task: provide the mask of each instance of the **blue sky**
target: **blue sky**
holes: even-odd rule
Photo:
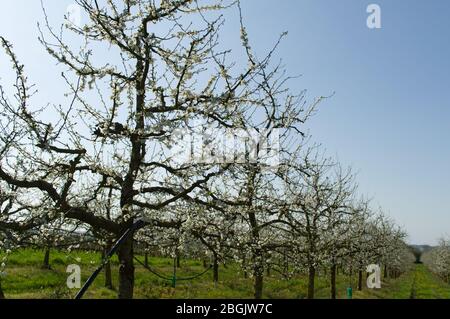
[[[371,0],[283,0],[279,1],[259,0],[243,0],[242,7],[253,49],[262,54],[270,48],[281,32],[289,31],[278,52],[290,74],[303,76],[290,83],[294,91],[306,89],[311,100],[316,96],[336,94],[321,105],[318,114],[307,124],[313,140],[322,143],[329,154],[335,156],[345,165],[352,165],[357,172],[361,192],[373,199],[373,206],[380,206],[409,232],[410,242],[434,244],[439,237],[450,233],[450,140],[450,73],[450,2],[446,0]],[[65,90],[54,61],[49,58],[37,41],[37,21],[43,21],[39,0],[3,0],[0,12],[0,33],[14,43],[17,54],[26,67],[31,81],[38,84],[42,103],[47,100],[55,102],[54,92]],[[55,27],[61,21],[70,0],[44,0]],[[368,29],[366,8],[371,2],[381,6],[382,28],[375,30]],[[0,73],[4,83],[8,78],[4,66],[4,59],[0,58]],[[224,40],[237,34],[231,34],[231,29],[225,29]],[[230,23],[235,23],[236,19],[230,18]]]

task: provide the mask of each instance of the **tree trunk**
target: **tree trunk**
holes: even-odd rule
[[[315,285],[315,276],[316,270],[314,266],[310,266],[309,268],[308,285],[308,293],[307,298],[310,299],[314,299]]]
[[[50,264],[50,247],[46,247],[45,249],[45,253],[42,267],[44,269],[51,269]]]
[[[134,272],[135,270],[133,260],[133,236],[129,236],[131,237],[124,242],[123,242],[118,252],[120,264],[119,271],[119,288],[118,299],[133,299],[134,281]]]
[[[244,268],[243,273],[245,279],[249,278],[248,277],[248,274],[246,268]],[[247,264],[246,263],[246,259],[244,255],[243,257],[243,265]]]
[[[263,289],[263,275],[262,271],[258,271],[255,275],[254,288],[254,298],[258,300],[261,299],[262,299]]]
[[[148,253],[146,250],[144,258],[144,263],[145,267],[149,267],[149,262]]]
[[[113,287],[112,281],[111,264],[109,260],[108,261],[105,265],[104,269],[105,273],[105,288],[111,289],[112,291]],[[102,259],[104,259],[107,254],[111,249],[112,244],[109,242],[108,242],[103,253]]]
[[[109,261],[105,266],[105,288],[107,288],[111,290],[113,290],[112,276],[111,265]]]
[[[217,255],[214,255],[213,266],[213,279],[215,286],[217,286],[219,279],[219,265]]]
[[[384,278],[387,278],[388,276],[388,272],[387,265],[384,265]]]
[[[5,299],[5,296],[2,289],[1,280],[0,281],[0,300]]]
[[[363,274],[363,271],[361,270],[359,270],[358,275],[358,291],[362,291]]]
[[[175,257],[173,261],[173,269],[172,284],[172,288],[176,288],[177,274],[177,257]]]
[[[263,253],[260,249],[256,249],[254,253],[253,254],[253,259],[254,265],[253,269],[254,281],[254,298],[258,300],[262,299],[263,289],[264,271],[264,267],[262,263],[263,257]]]
[[[264,267],[262,263],[264,258],[264,253],[261,247],[256,247],[252,254],[253,267],[254,283],[254,298],[258,300],[262,298],[263,291]],[[252,235],[252,239],[256,242],[258,242],[260,237],[259,231],[260,231],[255,213],[252,210],[248,215],[251,227]],[[256,171],[252,171],[250,181],[254,182]],[[253,194],[254,188],[248,184],[248,189],[249,193]],[[252,194],[249,198],[253,198]]]
[[[283,264],[284,269],[284,273],[287,277],[289,270],[289,261],[287,256],[287,252],[286,251],[284,255],[283,259],[284,257]]]
[[[179,254],[177,254],[176,259],[177,268],[180,268],[181,266],[181,258]]]
[[[333,264],[330,269],[331,283],[331,299],[336,299],[336,276],[337,266],[334,264]]]

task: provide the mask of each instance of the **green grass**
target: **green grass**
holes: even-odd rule
[[[7,268],[7,276],[3,278],[2,285],[7,298],[35,298],[39,299],[54,298],[72,298],[78,290],[69,290],[66,286],[67,275],[66,268],[68,264],[77,264],[81,266],[82,274],[82,282],[86,280],[99,264],[101,258],[99,252],[75,251],[70,253],[59,251],[52,251],[50,256],[51,270],[46,270],[41,268],[44,252],[40,250],[24,249],[15,252],[10,256]],[[135,284],[135,298],[178,298],[182,299],[215,298],[253,298],[252,279],[245,278],[237,265],[220,266],[220,283],[215,287],[212,281],[212,273],[208,272],[202,277],[188,281],[179,281],[175,289],[171,287],[171,282],[159,278],[139,265],[136,265]],[[394,280],[390,279],[383,281],[382,289],[357,291],[353,294],[355,298],[394,298],[407,299],[411,297],[413,282],[416,282],[415,298],[450,298],[450,286],[444,283],[432,274],[423,265],[419,265],[411,271]],[[264,298],[285,299],[301,299],[306,297],[307,283],[305,276],[300,276],[286,280],[275,274],[265,277],[264,284]],[[84,298],[97,299],[116,298],[117,291],[104,288],[104,276],[102,272],[87,292]],[[182,260],[181,267],[177,272],[178,277],[188,277],[204,271],[202,263],[196,260]],[[160,273],[170,278],[173,270],[173,261],[166,258],[150,258],[150,265]],[[322,274],[316,278],[316,298],[328,298],[330,293],[328,276]],[[342,299],[346,298],[347,286],[356,285],[356,279],[338,274],[337,283],[337,296]],[[117,288],[118,278],[118,260],[115,256],[112,260],[113,283]]]
[[[355,293],[355,298],[374,299],[372,298],[383,299],[450,299],[450,286],[431,273],[425,265],[415,265],[410,272],[404,274],[394,281],[389,279],[383,282],[382,289],[367,290]]]
[[[445,283],[432,273],[425,269],[425,266],[421,265],[417,267],[416,274],[415,293],[415,298],[420,299],[450,299],[450,286]]]

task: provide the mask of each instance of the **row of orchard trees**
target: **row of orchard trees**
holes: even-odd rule
[[[381,213],[371,210],[367,201],[355,198],[356,190],[352,173],[327,159],[320,159],[317,153],[309,152],[281,164],[277,170],[264,170],[256,165],[232,168],[218,181],[219,185],[208,185],[212,201],[197,205],[188,202],[179,204],[175,209],[173,219],[180,221],[181,227],[173,245],[173,256],[182,253],[184,248],[188,249],[186,256],[201,256],[202,252],[192,252],[192,246],[205,251],[211,257],[215,281],[219,280],[219,264],[235,262],[242,266],[243,273],[251,275],[254,282],[254,298],[262,298],[265,274],[275,272],[287,279],[303,274],[308,280],[307,298],[314,298],[315,280],[319,271],[330,276],[330,298],[336,298],[336,280],[338,268],[350,277],[357,275],[359,291],[365,284],[367,266],[374,264],[384,267],[385,276],[397,276],[406,270],[411,260],[411,255],[404,241],[405,233]],[[196,239],[201,245],[191,245]]]
[[[425,253],[423,258],[428,267],[436,274],[448,283],[450,283],[450,240],[443,238],[439,241],[439,245],[426,253]]]
[[[61,30],[54,29],[44,10],[45,22],[39,29],[39,40],[50,56],[58,62],[62,76],[53,80],[67,83],[67,92],[55,92],[56,105],[36,105],[36,89],[29,81],[11,43],[0,35],[0,40],[15,79],[12,86],[0,86],[0,225],[2,249],[15,245],[36,244],[46,247],[57,244],[66,232],[89,231],[106,249],[138,220],[145,219],[145,227],[128,238],[119,248],[119,298],[132,298],[134,285],[134,258],[136,239],[150,247],[165,245],[173,239],[198,240],[214,255],[216,274],[219,261],[236,260],[255,278],[255,298],[262,297],[265,270],[276,270],[288,276],[305,269],[309,274],[309,297],[313,298],[315,274],[320,267],[330,269],[333,275],[338,267],[349,267],[354,271],[362,271],[369,260],[399,268],[397,258],[402,247],[403,234],[383,216],[372,213],[364,201],[355,200],[355,188],[352,174],[311,151],[304,151],[304,124],[313,113],[321,98],[307,104],[304,92],[293,94],[287,87],[289,79],[280,65],[271,63],[277,45],[262,58],[253,51],[243,21],[239,2],[220,0],[124,0],[106,1],[76,0],[88,20],[82,27],[67,21]],[[173,147],[184,137],[179,132],[192,132],[199,123],[215,132],[242,130],[261,132],[261,140],[269,139],[276,129],[284,129],[280,135],[280,166],[268,168],[264,161],[226,162],[181,161]],[[221,43],[220,27],[225,23],[222,13],[236,9],[240,15],[240,52],[232,51]],[[243,156],[265,154],[261,142],[249,142]],[[71,35],[72,43],[64,43],[68,31]]]

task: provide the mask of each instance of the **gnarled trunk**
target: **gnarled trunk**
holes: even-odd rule
[[[133,299],[134,281],[134,272],[135,270],[133,260],[134,255],[133,246],[133,236],[130,236],[127,240],[123,242],[118,252],[120,265],[119,268],[119,288],[118,299]]]

